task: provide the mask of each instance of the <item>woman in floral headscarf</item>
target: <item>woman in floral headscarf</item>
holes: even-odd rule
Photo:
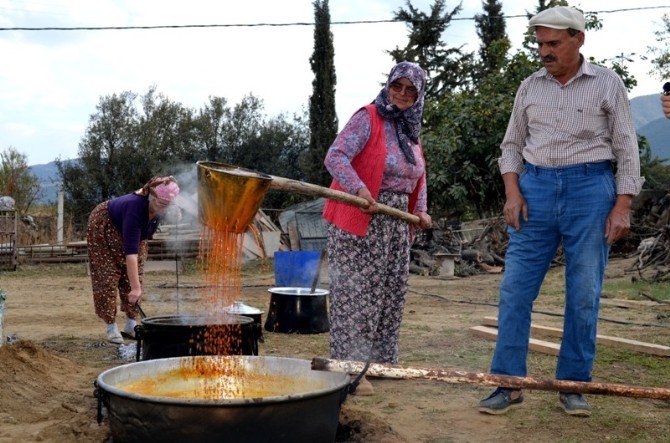
[[[327,153],[325,164],[333,179],[331,187],[366,199],[371,205],[365,210],[328,199],[323,216],[330,224],[328,231],[329,274],[331,279],[330,330],[330,352],[332,358],[370,361],[382,363],[397,363],[399,333],[408,281],[411,228],[405,221],[375,211],[377,202],[413,213],[420,218],[417,227],[425,229],[431,227],[431,219],[427,212],[425,164],[419,140],[426,84],[426,72],[416,63],[400,62],[392,68],[385,86],[372,103],[358,110],[339,134]],[[373,393],[371,384],[363,378],[355,393],[360,396]]]
[[[139,190],[99,204],[90,214],[87,231],[87,243],[94,302],[96,314],[106,323],[107,339],[112,343],[123,344],[123,335],[134,338],[137,313],[135,307],[141,299],[142,289],[143,266],[147,255],[147,239],[151,239],[157,228],[160,218],[179,193],[179,187],[175,179],[170,176],[153,178]],[[116,323],[117,304],[116,299],[117,289],[121,302],[121,311],[125,312],[127,319],[122,334]]]

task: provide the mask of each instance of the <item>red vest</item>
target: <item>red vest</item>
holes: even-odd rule
[[[362,151],[352,160],[351,165],[370,192],[373,198],[377,199],[380,191],[386,159],[386,140],[384,130],[384,118],[378,114],[375,104],[371,104],[364,107],[371,116],[371,127],[370,136]],[[361,237],[366,235],[372,215],[363,212],[357,207],[338,201],[327,199],[324,207],[323,216],[328,222],[335,225],[341,229]],[[417,202],[419,190],[425,180],[425,172],[418,182],[409,199],[409,212],[413,213]],[[344,191],[337,181],[333,179],[330,189]]]

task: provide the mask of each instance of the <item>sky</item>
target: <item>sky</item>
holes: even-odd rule
[[[29,165],[45,164],[54,160],[76,158],[80,141],[102,97],[128,90],[143,95],[153,86],[169,99],[195,110],[202,108],[211,96],[223,96],[233,105],[250,93],[263,100],[266,115],[302,113],[308,106],[313,76],[309,63],[313,48],[313,26],[264,27],[263,26],[183,29],[78,31],[38,31],[10,30],[0,31],[0,153],[11,146],[26,155]],[[168,0],[0,0],[0,28],[139,26],[277,23],[314,23],[313,0],[247,0],[241,1],[195,0],[184,1]],[[339,21],[371,21],[392,19],[393,12],[406,5],[405,0],[329,0],[335,52],[336,85],[336,109],[341,127],[356,109],[374,98],[394,61],[385,51],[406,46],[408,31],[403,23],[359,24],[334,24]],[[633,54],[629,67],[639,85],[630,92],[630,97],[659,93],[663,80],[651,74],[649,46],[657,46],[654,32],[662,28],[662,15],[670,13],[670,0],[580,0],[570,4],[586,11],[610,11],[620,9],[668,6],[661,9],[599,13],[604,29],[587,33],[583,54],[598,59]],[[462,0],[462,10],[442,37],[447,44],[476,52],[480,43],[472,16],[482,12],[482,0]],[[501,0],[505,16],[519,16],[537,8],[538,0]],[[514,46],[519,47],[528,22],[525,16],[506,20],[508,34]],[[432,0],[413,0],[412,5],[425,12],[429,11]],[[457,6],[458,2],[447,0],[449,11]]]

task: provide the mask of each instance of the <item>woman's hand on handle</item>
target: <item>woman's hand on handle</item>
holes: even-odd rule
[[[428,214],[424,212],[420,212],[416,214],[419,218],[419,223],[416,225],[421,229],[428,229],[432,227],[432,220],[429,214]]]
[[[138,258],[138,254],[131,254],[126,256],[126,268],[129,282],[131,287],[131,291],[128,295],[128,300],[131,305],[135,305],[141,300],[142,290],[140,279],[139,271]]]
[[[128,300],[130,305],[136,305],[140,302],[142,294],[142,290],[141,287],[136,289],[131,289],[130,293],[128,295]]]
[[[368,201],[369,205],[368,208],[360,208],[363,212],[373,214],[378,212],[378,208],[377,203],[371,194],[367,187],[363,187],[358,191],[357,196],[364,199]]]

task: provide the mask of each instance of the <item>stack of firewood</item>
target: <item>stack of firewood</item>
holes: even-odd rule
[[[646,281],[652,281],[656,282],[665,281],[670,281],[670,223],[658,230],[657,235],[642,240],[638,248],[636,259],[631,269],[637,272],[637,278]]]
[[[478,229],[471,229],[467,231],[476,231],[474,235],[463,235],[464,230],[459,223],[452,223],[442,220],[438,221],[433,229],[419,232],[412,248],[410,267],[411,272],[424,275],[436,275],[436,263],[440,263],[440,256],[449,255],[456,257],[455,274],[459,276],[465,276],[485,272],[500,273],[504,264],[504,255],[508,240],[505,225],[502,217],[477,221]]]
[[[636,272],[634,279],[657,282],[670,280],[670,192],[645,190],[635,200],[633,209],[631,234],[627,237],[634,240],[637,244],[636,249],[630,254],[636,258],[630,270]]]

